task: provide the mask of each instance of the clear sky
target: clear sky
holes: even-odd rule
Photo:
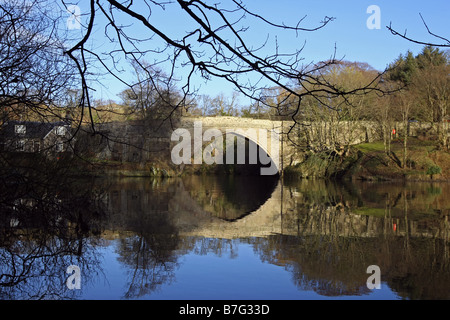
[[[325,16],[334,17],[333,21],[321,30],[295,34],[295,32],[257,25],[251,25],[246,36],[248,42],[256,47],[262,44],[268,34],[270,36],[266,50],[272,50],[276,35],[279,45],[280,51],[291,52],[305,45],[302,56],[305,63],[316,62],[330,58],[336,45],[337,51],[336,57],[351,61],[366,62],[376,69],[382,71],[401,54],[410,49],[416,55],[424,46],[412,43],[392,34],[387,30],[386,26],[392,23],[393,28],[402,32],[407,31],[407,35],[418,40],[440,42],[440,40],[430,36],[422,22],[419,13],[423,16],[432,32],[450,39],[449,17],[450,11],[450,1],[446,0],[421,1],[417,0],[308,0],[249,0],[244,2],[248,9],[276,23],[295,25],[302,17],[306,16],[300,26],[310,28],[318,26]],[[187,20],[177,10],[172,11],[171,7],[167,6],[165,10],[154,10],[151,18],[151,22],[163,28],[168,34],[176,34],[186,31]],[[223,92],[227,94],[231,92],[232,87],[224,83],[215,81],[202,85],[202,92],[213,96]],[[98,93],[104,98],[117,99],[117,93],[124,89],[123,85],[114,81],[105,83],[107,88],[99,89]],[[372,17],[373,12],[367,13],[367,8],[373,4],[380,8],[380,29],[371,29],[367,28],[367,21]],[[103,28],[98,28],[96,45],[100,46],[105,40],[101,39]]]

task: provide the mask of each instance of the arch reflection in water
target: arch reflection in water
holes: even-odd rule
[[[270,196],[264,200],[268,192],[261,190],[259,201],[245,203],[249,188],[239,189],[239,180],[219,181],[228,177],[205,178],[200,176],[183,179],[157,180],[143,179],[125,179],[98,182],[98,188],[106,190],[105,204],[108,209],[107,219],[103,220],[102,231],[97,241],[86,233],[81,257],[89,257],[89,252],[99,252],[93,268],[82,268],[82,272],[90,272],[91,279],[104,276],[108,281],[92,281],[91,285],[84,283],[77,297],[100,299],[110,298],[189,299],[293,299],[334,297],[370,298],[376,296],[391,299],[448,299],[450,280],[449,241],[450,186],[443,184],[336,183],[324,181],[277,181]],[[366,288],[366,267],[374,264],[380,267],[382,275],[382,291],[370,290]],[[220,191],[225,202],[235,204],[226,212],[210,210],[219,197],[210,195]],[[1,247],[8,248],[5,238]],[[9,238],[10,243],[16,243],[17,239]]]
[[[393,297],[419,298],[448,297],[446,287],[449,283],[448,234],[447,213],[443,213],[442,196],[450,191],[446,188],[437,193],[438,186],[409,186],[390,184],[340,184],[322,181],[285,182],[283,188],[279,182],[268,200],[251,214],[233,216],[233,219],[224,219],[212,210],[206,210],[211,204],[207,201],[199,201],[206,193],[206,189],[211,193],[214,185],[221,186],[223,182],[215,181],[205,182],[203,177],[192,177],[190,182],[179,181],[168,183],[166,187],[153,189],[154,195],[146,197],[154,202],[165,194],[169,200],[164,208],[164,222],[170,226],[160,230],[177,230],[171,235],[178,240],[177,246],[172,246],[172,258],[179,257],[171,270],[172,280],[177,278],[176,268],[183,268],[180,258],[189,260],[196,255],[210,255],[224,259],[238,259],[240,247],[250,245],[262,263],[268,262],[291,273],[299,292],[313,291],[323,296],[363,296],[373,294],[365,285],[367,278],[366,269],[368,265],[377,264],[382,268],[384,285]],[[199,266],[205,273],[221,270],[212,260],[210,265]],[[260,280],[276,284],[278,275],[274,272],[273,277]],[[429,272],[433,273],[433,280],[420,276]],[[246,291],[246,280],[242,279],[242,290]],[[198,186],[204,183],[210,187],[203,190]],[[411,276],[414,280],[415,288],[410,287]],[[145,214],[151,214],[148,206],[142,206],[147,210]],[[224,278],[224,292],[228,280]],[[198,286],[203,287],[201,277]],[[244,275],[246,267],[241,265]],[[154,291],[151,296],[159,296]],[[442,207],[437,212],[436,206]],[[415,292],[422,292],[418,297]]]
[[[258,176],[236,176],[232,175],[218,178],[215,176],[192,176],[183,179],[183,183],[191,198],[197,202],[203,210],[209,212],[215,217],[228,221],[235,221],[257,210],[272,197],[275,190],[279,182],[278,177]]]

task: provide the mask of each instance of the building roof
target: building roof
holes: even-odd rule
[[[3,125],[0,131],[0,134],[5,137],[17,137],[42,139],[54,128],[60,126],[67,126],[67,123],[62,121],[58,122],[45,122],[23,121],[9,121]],[[15,132],[15,125],[25,125],[26,129],[25,133],[19,133],[21,134]]]

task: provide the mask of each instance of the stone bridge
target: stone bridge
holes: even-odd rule
[[[327,146],[332,148],[380,139],[377,124],[363,121],[334,123],[324,122],[301,123],[294,126],[294,121],[289,121],[232,117],[184,117],[180,118],[175,128],[167,124],[163,130],[153,130],[158,126],[147,123],[143,120],[105,123],[98,126],[98,130],[102,132],[109,139],[100,139],[89,142],[89,147],[98,158],[116,161],[141,163],[152,162],[156,157],[174,165],[199,164],[244,164],[243,161],[249,161],[248,164],[261,164],[261,175],[267,175],[282,174],[285,168],[302,162],[304,154],[299,151],[299,145],[307,149],[320,150]],[[82,148],[90,138],[78,139],[83,142]]]
[[[299,151],[299,145],[309,149],[323,150],[324,146],[340,152],[345,145],[351,145],[380,139],[380,131],[376,123],[363,121],[317,122],[304,122],[295,124],[293,121],[245,118],[237,117],[182,117],[180,121],[179,130],[174,132],[171,138],[171,149],[176,158],[183,148],[186,158],[178,158],[178,163],[187,163],[191,164],[212,163],[216,160],[223,159],[221,152],[215,153],[216,159],[210,153],[226,140],[226,164],[233,164],[234,156],[233,149],[235,138],[239,146],[239,138],[245,138],[252,142],[253,148],[249,147],[248,154],[253,155],[249,163],[254,165],[257,153],[261,160],[268,156],[270,160],[261,161],[264,165],[270,162],[270,167],[261,169],[261,175],[272,175],[277,173],[282,174],[285,167],[300,163],[303,159],[303,153]],[[239,152],[244,153],[243,149],[237,149],[239,162]],[[265,152],[256,152],[256,147]],[[188,156],[193,154],[193,158]]]
[[[262,163],[269,166],[261,167],[261,175],[282,174],[284,167],[295,163],[295,150],[294,143],[286,138],[286,134],[294,123],[290,121],[280,121],[233,117],[182,117],[180,123],[179,128],[172,133],[171,140],[172,160],[176,163],[195,164],[207,163],[226,164],[244,164],[246,155],[250,164]],[[244,147],[246,138],[249,142],[248,148]],[[226,151],[225,160],[222,154]],[[183,154],[184,158],[178,155]]]

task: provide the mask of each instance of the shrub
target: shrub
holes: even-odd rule
[[[427,170],[426,174],[431,176],[431,180],[433,177],[434,176],[432,175],[439,174],[443,171],[442,170],[439,166],[435,165],[431,165],[433,166],[430,166]]]

